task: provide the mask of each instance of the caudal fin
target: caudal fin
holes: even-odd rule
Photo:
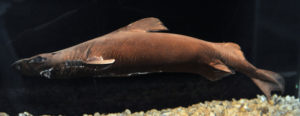
[[[271,92],[274,91],[281,91],[283,94],[284,90],[284,85],[285,83],[283,77],[281,76],[277,73],[270,71],[262,69],[257,69],[256,74],[251,76],[250,76],[252,80],[260,89],[266,96],[269,100],[271,97]]]

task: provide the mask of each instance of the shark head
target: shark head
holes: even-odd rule
[[[45,71],[51,71],[51,69],[55,64],[53,63],[53,59],[55,55],[55,53],[42,53],[44,54],[39,54],[31,57],[29,58],[19,59],[21,60],[16,61],[11,65],[13,69],[14,69],[19,72],[23,75],[28,76],[35,76],[35,77],[43,75],[46,77],[48,76],[46,75],[50,73],[46,73]]]

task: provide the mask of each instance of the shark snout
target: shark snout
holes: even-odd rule
[[[34,68],[29,64],[28,65],[28,60],[26,59],[20,59],[22,60],[15,61],[15,62],[11,64],[11,68],[15,70],[17,72],[23,75],[28,76],[32,76],[36,75],[36,72]]]
[[[33,68],[32,66],[28,64],[28,60],[26,59],[20,59],[22,60],[15,61],[15,62],[11,64],[11,68],[18,72],[22,74],[27,74],[32,73],[34,69]]]
[[[49,68],[50,67],[46,67],[42,58],[42,61],[41,58],[37,57],[34,58],[27,58],[18,60],[11,64],[11,68],[15,70],[17,72],[23,75],[28,76],[40,76],[41,72],[45,71],[44,70]]]
[[[12,68],[17,71],[21,71],[22,65],[21,67],[22,62],[23,61],[19,60],[17,61],[16,61],[13,63],[11,65]]]

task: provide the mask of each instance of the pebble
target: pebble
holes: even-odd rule
[[[8,114],[4,112],[0,112],[0,116],[10,116]]]
[[[18,116],[34,116],[28,112],[22,112],[24,113],[19,113]]]
[[[95,112],[97,113],[94,113],[94,116],[101,116],[99,112]]]
[[[130,115],[131,113],[132,112],[128,109],[126,109],[123,113],[126,115]]]

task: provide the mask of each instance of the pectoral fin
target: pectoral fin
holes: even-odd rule
[[[84,62],[87,64],[91,64],[95,65],[100,64],[98,65],[105,64],[113,64],[115,61],[115,59],[105,59],[104,61],[103,57],[99,56],[101,57],[93,57],[86,59],[88,60]]]
[[[87,68],[104,69],[106,69],[110,67],[115,61],[115,59],[104,59],[100,56],[101,57],[93,57],[89,58],[85,61],[77,60],[71,61],[67,61],[63,64],[65,64],[65,67],[70,68],[84,69]]]

